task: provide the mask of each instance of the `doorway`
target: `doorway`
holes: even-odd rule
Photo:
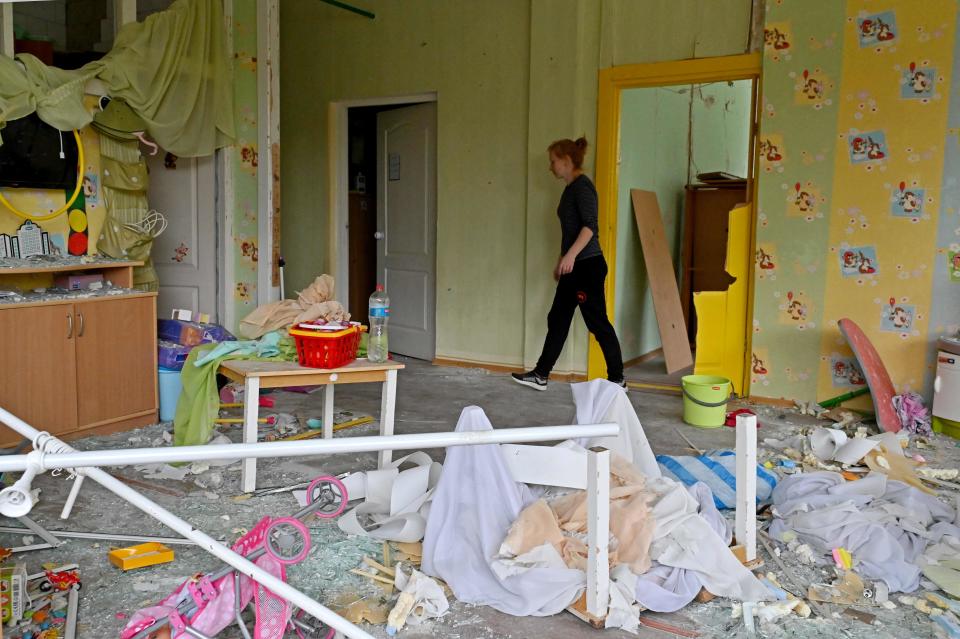
[[[625,362],[625,377],[633,388],[679,389],[681,376],[694,372],[728,374],[738,392],[746,392],[743,365],[748,350],[750,311],[749,307],[752,293],[752,268],[736,288],[728,271],[727,236],[742,227],[728,224],[735,205],[753,202],[757,97],[761,55],[747,55],[611,68],[601,71],[597,150],[597,186],[600,197],[600,227],[610,230],[599,238],[611,268],[606,285],[608,310],[620,336]],[[676,322],[670,321],[695,352],[698,324],[736,324],[736,331],[726,331],[723,338],[739,345],[720,362],[697,357],[694,366],[668,368],[664,359],[660,331],[629,190],[640,189],[655,193],[664,227],[665,248],[672,260],[673,273],[658,273],[656,277],[674,277],[680,294]],[[724,310],[698,319],[695,300],[706,290],[733,298],[729,304],[710,306]],[[605,375],[603,358],[594,339],[590,338],[588,373],[590,377]],[[752,256],[753,223],[751,219],[748,246]]]
[[[367,323],[367,298],[378,283],[384,284],[391,301],[390,352],[431,361],[435,355],[436,209],[436,96],[428,94],[409,97],[334,103],[332,107],[334,168],[331,179],[335,246],[331,246],[338,295],[354,319]]]

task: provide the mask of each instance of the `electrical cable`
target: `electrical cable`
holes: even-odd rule
[[[17,208],[5,198],[2,192],[0,192],[0,203],[16,215],[24,219],[36,222],[51,220],[69,210],[80,194],[83,184],[84,151],[82,141],[78,130],[73,131],[77,146],[78,154],[77,180],[74,192],[63,207],[47,215],[32,215],[22,211]]]

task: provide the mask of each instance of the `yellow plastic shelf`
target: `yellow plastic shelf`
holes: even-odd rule
[[[158,542],[149,542],[133,546],[112,550],[108,555],[109,561],[115,566],[125,571],[138,568],[174,561],[174,552],[169,548]]]

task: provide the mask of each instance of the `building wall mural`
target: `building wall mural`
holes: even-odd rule
[[[846,316],[859,324],[876,346],[899,392],[909,389],[929,393],[935,361],[934,343],[939,335],[957,330],[960,291],[960,220],[954,204],[958,189],[960,106],[954,96],[957,0],[885,0],[775,0],[768,3],[765,32],[753,348],[752,395],[821,400],[864,385],[865,378],[836,326]]]
[[[69,211],[52,219],[37,222],[43,231],[49,233],[50,252],[56,254],[96,254],[96,241],[99,236],[106,211],[100,196],[100,178],[101,168],[99,135],[88,125],[79,131],[84,152],[84,172],[83,191]],[[2,192],[8,201],[19,210],[34,216],[45,216],[61,208],[74,189],[68,191],[20,188],[15,189],[5,188]],[[25,220],[11,212],[0,203],[0,234],[15,235]],[[96,98],[86,95],[84,105],[91,113],[96,107]],[[80,244],[75,240],[71,243],[70,236],[79,234],[86,237]]]

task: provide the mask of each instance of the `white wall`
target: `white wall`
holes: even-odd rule
[[[683,189],[687,180],[690,91],[689,85],[678,87],[633,89],[622,92],[621,113],[620,163],[618,177],[618,215],[616,295],[614,321],[622,347],[624,362],[660,348],[660,338],[629,189],[637,188],[656,192],[671,254],[676,265],[679,254],[679,238],[683,208]]]

